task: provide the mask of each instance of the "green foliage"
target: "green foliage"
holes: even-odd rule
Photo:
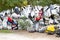
[[[24,1],[27,2],[27,0],[0,0],[0,11],[13,8],[16,6],[20,7],[26,5],[22,2]]]
[[[13,8],[16,6],[21,7],[21,6],[25,6],[29,4],[35,6],[36,5],[40,5],[44,6],[52,4],[60,4],[60,0],[0,0],[0,11]]]
[[[25,19],[27,19],[26,16],[24,16],[19,19],[27,20]]]
[[[41,0],[40,2],[39,0],[39,5],[45,6],[48,5],[49,5],[53,2],[50,0]]]
[[[29,22],[30,21],[28,21],[21,19],[17,22],[19,23],[21,28],[24,30],[28,29],[26,28],[29,27],[31,26]]]

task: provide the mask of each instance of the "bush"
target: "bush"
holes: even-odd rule
[[[25,20],[21,19],[20,19],[18,23],[19,23],[22,29],[22,30],[26,30],[28,26],[29,28],[31,26],[29,22]]]

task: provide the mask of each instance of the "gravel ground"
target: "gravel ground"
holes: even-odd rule
[[[56,37],[56,35],[48,35],[45,33],[40,33],[34,32],[36,33],[30,33],[26,31],[14,31],[14,33],[0,33],[0,40],[60,40],[60,37]]]

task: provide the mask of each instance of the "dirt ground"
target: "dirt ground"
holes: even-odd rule
[[[30,33],[26,31],[14,31],[15,33],[26,37],[34,39],[42,39],[40,38],[44,39],[53,40],[60,40],[60,37],[56,37],[56,34],[52,35],[48,35],[47,33],[37,33],[39,32]]]
[[[39,32],[30,33],[26,31],[12,31],[15,33],[0,33],[0,40],[60,40],[60,37],[56,37],[55,33],[54,35],[49,35],[45,33],[37,33]]]

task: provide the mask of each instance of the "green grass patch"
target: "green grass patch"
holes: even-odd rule
[[[10,30],[0,30],[0,33],[12,33],[12,31]]]

